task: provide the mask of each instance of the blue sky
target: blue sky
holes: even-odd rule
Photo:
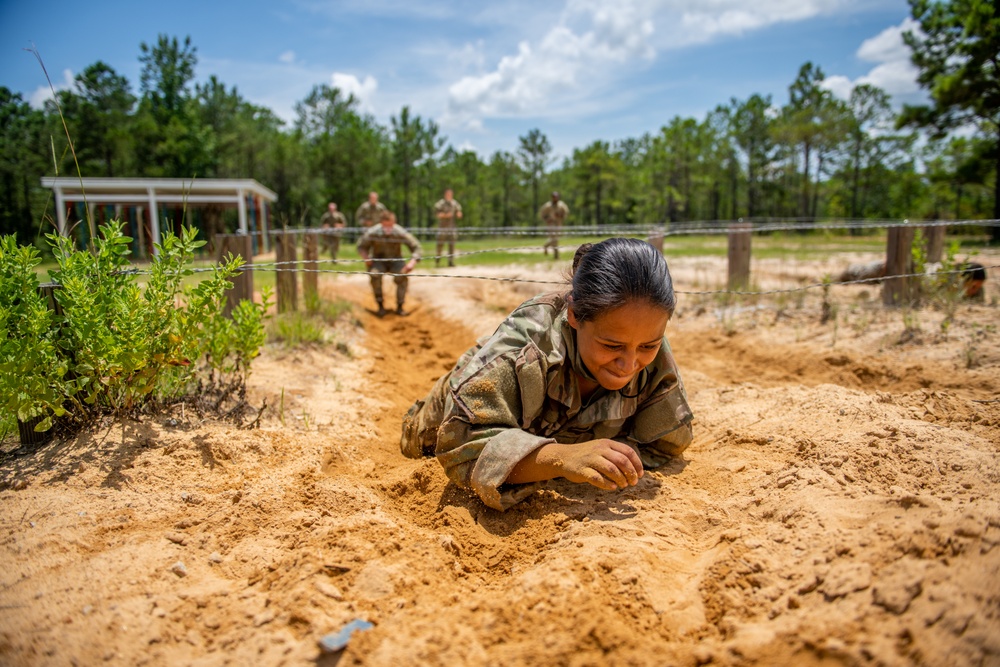
[[[906,0],[584,0],[483,2],[430,0],[244,0],[240,2],[174,0],[167,2],[0,0],[0,83],[38,105],[48,93],[42,70],[25,47],[36,46],[56,87],[64,87],[87,65],[102,60],[127,77],[138,93],[140,42],[154,43],[158,35],[191,36],[199,60],[195,74],[200,81],[213,74],[254,103],[266,106],[288,121],[294,121],[294,107],[316,84],[330,83],[356,95],[364,108],[384,124],[405,105],[425,118],[436,120],[450,144],[486,155],[496,150],[516,150],[519,136],[537,126],[548,136],[559,158],[598,139],[611,141],[655,131],[676,115],[701,119],[718,104],[757,93],[772,95],[776,105],[786,103],[788,87],[805,61],[819,65],[836,94],[847,95],[855,82],[871,82],[888,90],[896,104],[923,99],[899,33],[911,26]]]

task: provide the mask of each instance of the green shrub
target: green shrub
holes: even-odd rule
[[[49,235],[58,267],[50,273],[59,287],[54,294],[62,313],[54,315],[40,295],[33,268],[39,261],[33,248],[18,248],[12,237],[4,237],[0,246],[0,270],[3,274],[0,297],[0,405],[23,419],[46,415],[38,430],[51,427],[51,417],[68,413],[78,423],[100,414],[127,414],[153,402],[175,400],[204,389],[206,377],[211,384],[224,377],[230,394],[236,382],[242,397],[250,364],[264,342],[264,322],[269,294],[265,294],[263,305],[245,301],[236,306],[231,320],[222,315],[229,278],[241,268],[243,259],[230,257],[199,282],[184,288],[182,280],[193,273],[190,266],[195,250],[205,244],[187,227],[177,236],[167,232],[158,248],[144,289],[137,284],[137,272],[129,268],[129,237],[124,236],[122,223],[113,220],[102,227],[91,252],[74,249],[71,239]]]
[[[19,247],[14,236],[0,237],[0,406],[6,415],[11,415],[22,421],[27,422],[37,417],[44,417],[36,429],[45,430],[51,427],[52,417],[64,414],[64,402],[74,394],[75,384],[65,380],[69,361],[61,354],[57,344],[54,316],[45,299],[39,292],[39,283],[34,269],[40,262],[39,252],[33,247]],[[5,428],[9,428],[12,417],[8,416]]]

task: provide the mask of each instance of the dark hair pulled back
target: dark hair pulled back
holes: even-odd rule
[[[579,247],[574,257],[571,295],[574,314],[580,322],[590,321],[608,311],[634,301],[644,301],[652,305],[662,307],[672,316],[676,305],[676,298],[667,264],[661,252],[645,241],[627,238],[611,238],[596,244],[585,244]]]

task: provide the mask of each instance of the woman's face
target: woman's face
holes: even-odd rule
[[[568,312],[569,323],[577,332],[577,344],[584,364],[601,386],[608,390],[617,390],[623,388],[646,366],[652,362],[660,348],[669,314],[665,309],[645,301],[632,301],[586,322],[578,322],[571,306]]]

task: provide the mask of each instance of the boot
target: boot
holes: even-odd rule
[[[376,316],[381,318],[388,313],[384,307],[382,300],[377,302],[378,307],[377,309]]]
[[[409,312],[405,311],[402,301],[397,306],[395,313],[400,316],[405,316],[409,314],[407,313]]]
[[[559,257],[559,253],[558,248],[553,248],[553,259],[558,261]]]

